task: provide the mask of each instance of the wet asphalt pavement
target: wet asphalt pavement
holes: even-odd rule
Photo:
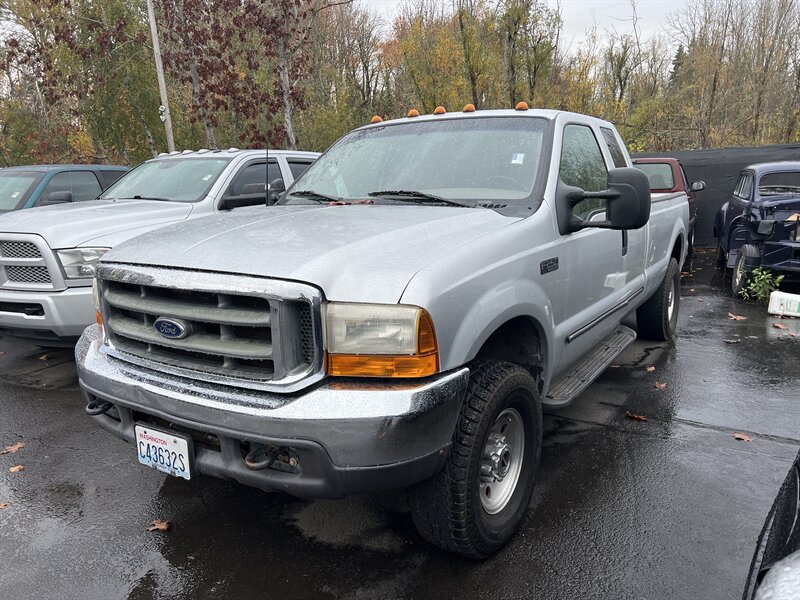
[[[69,350],[42,350],[0,337],[0,448],[24,440],[24,449],[0,457],[0,503],[11,503],[0,511],[0,598],[132,598],[436,598],[654,598],[717,599],[740,598],[756,541],[768,509],[800,445],[800,320],[770,318],[764,308],[730,298],[708,252],[685,264],[678,342],[674,346],[636,342],[568,409],[548,414],[539,481],[522,531],[502,553],[482,564],[459,559],[426,545],[415,531],[408,513],[380,511],[374,499],[352,498],[341,501],[304,501],[206,477],[185,483],[137,464],[133,448],[99,429],[85,417]],[[172,521],[173,529],[166,533],[145,531],[156,518]],[[647,423],[625,418],[625,411],[648,417]],[[731,432],[747,433],[753,442],[737,441]],[[15,464],[26,467],[21,473],[8,472]],[[728,311],[748,319],[729,320]],[[785,331],[772,326],[776,321],[789,326]]]

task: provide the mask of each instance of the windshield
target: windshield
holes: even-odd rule
[[[762,196],[766,195],[787,194],[800,194],[800,171],[785,171],[765,174],[760,178],[759,185],[759,191]]]
[[[524,117],[490,117],[486,118],[445,119],[383,126],[354,131],[338,142],[302,175],[282,203],[303,203],[326,198],[346,201],[369,200],[379,202],[402,198],[406,201],[445,200],[468,202],[470,206],[482,201],[521,201],[529,197],[534,189],[548,124],[547,119]],[[308,197],[312,190],[317,197]],[[420,193],[412,196],[408,192]]]
[[[197,202],[205,196],[231,159],[207,157],[201,158],[190,158],[172,158],[149,161],[140,165],[123,176],[99,197],[103,199],[154,199],[181,202]]]
[[[33,172],[14,171],[12,172],[0,172],[0,211],[8,211],[16,209],[27,196],[41,176],[41,173]]]

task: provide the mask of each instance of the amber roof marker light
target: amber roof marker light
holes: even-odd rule
[[[412,108],[408,111],[407,116],[409,118],[417,117],[421,115],[420,114],[418,110]]]
[[[375,115],[370,119],[370,123],[373,124],[382,122],[384,120],[379,115]]]
[[[436,115],[446,114],[446,109],[441,104],[434,109],[433,114]]]
[[[462,112],[474,112],[477,110],[476,109],[475,105],[471,103],[467,103],[464,107]]]
[[[520,111],[524,111],[529,110],[529,106],[527,102],[521,101],[516,104],[515,109],[515,110]]]

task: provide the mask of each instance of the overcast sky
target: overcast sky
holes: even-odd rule
[[[560,4],[564,22],[563,40],[566,45],[578,42],[584,37],[584,32],[596,23],[599,30],[614,29],[622,34],[632,31],[632,13],[630,0],[553,0],[546,0],[553,8]],[[686,4],[688,0],[637,0],[637,12],[639,19],[639,27],[644,40],[655,33],[661,32],[668,16]],[[390,24],[399,7],[405,0],[361,0],[367,7],[385,18],[387,24]]]

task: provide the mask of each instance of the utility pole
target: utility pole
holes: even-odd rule
[[[161,54],[156,22],[152,0],[147,0],[148,15],[151,32],[161,102],[159,110],[161,119],[164,123],[167,141],[168,152],[171,152],[175,150],[171,118],[170,114]]]

